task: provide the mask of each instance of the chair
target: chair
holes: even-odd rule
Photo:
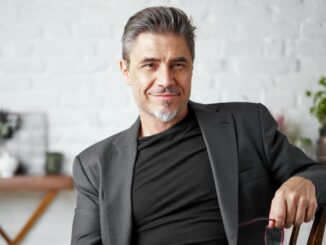
[[[322,242],[325,228],[326,218],[326,205],[322,205],[316,212],[312,227],[310,231],[308,240],[307,245],[322,245]],[[297,240],[300,228],[300,226],[294,226],[292,232],[290,240],[289,245],[295,245],[297,244]]]

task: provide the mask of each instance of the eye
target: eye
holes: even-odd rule
[[[174,63],[173,66],[173,68],[178,69],[183,69],[185,66],[185,64],[180,62],[176,63]]]
[[[153,63],[146,63],[141,66],[143,68],[154,68],[155,64]]]

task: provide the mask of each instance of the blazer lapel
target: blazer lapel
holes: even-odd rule
[[[221,113],[207,109],[203,106],[197,103],[189,102],[194,111],[202,132],[205,143],[207,148],[208,154],[213,172],[216,190],[224,226],[229,244],[233,245],[237,244],[238,228],[238,164],[235,129],[233,122],[232,114],[226,113]]]
[[[140,123],[138,119],[130,128],[121,134],[120,138],[115,142],[116,150],[115,152],[107,152],[103,161],[105,163],[110,163],[103,166],[104,171],[103,178],[103,202],[106,209],[101,213],[107,215],[107,225],[109,229],[108,236],[111,245],[127,245],[131,244],[132,234],[132,202],[131,197],[133,173],[135,161],[137,153],[137,140],[139,127]]]

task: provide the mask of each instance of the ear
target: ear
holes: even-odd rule
[[[122,73],[125,80],[126,84],[130,85],[131,84],[130,79],[128,66],[128,62],[126,60],[122,59],[120,61],[120,69]]]

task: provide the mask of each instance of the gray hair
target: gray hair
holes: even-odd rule
[[[142,10],[131,16],[125,26],[124,31],[122,38],[122,55],[123,59],[129,63],[129,55],[132,48],[133,41],[135,41],[139,34],[146,32],[161,33],[172,33],[180,35],[184,37],[187,43],[193,60],[195,56],[195,45],[194,41],[195,37],[195,31],[196,27],[192,23],[192,19],[187,16],[183,11],[177,8],[171,7],[150,7]]]

